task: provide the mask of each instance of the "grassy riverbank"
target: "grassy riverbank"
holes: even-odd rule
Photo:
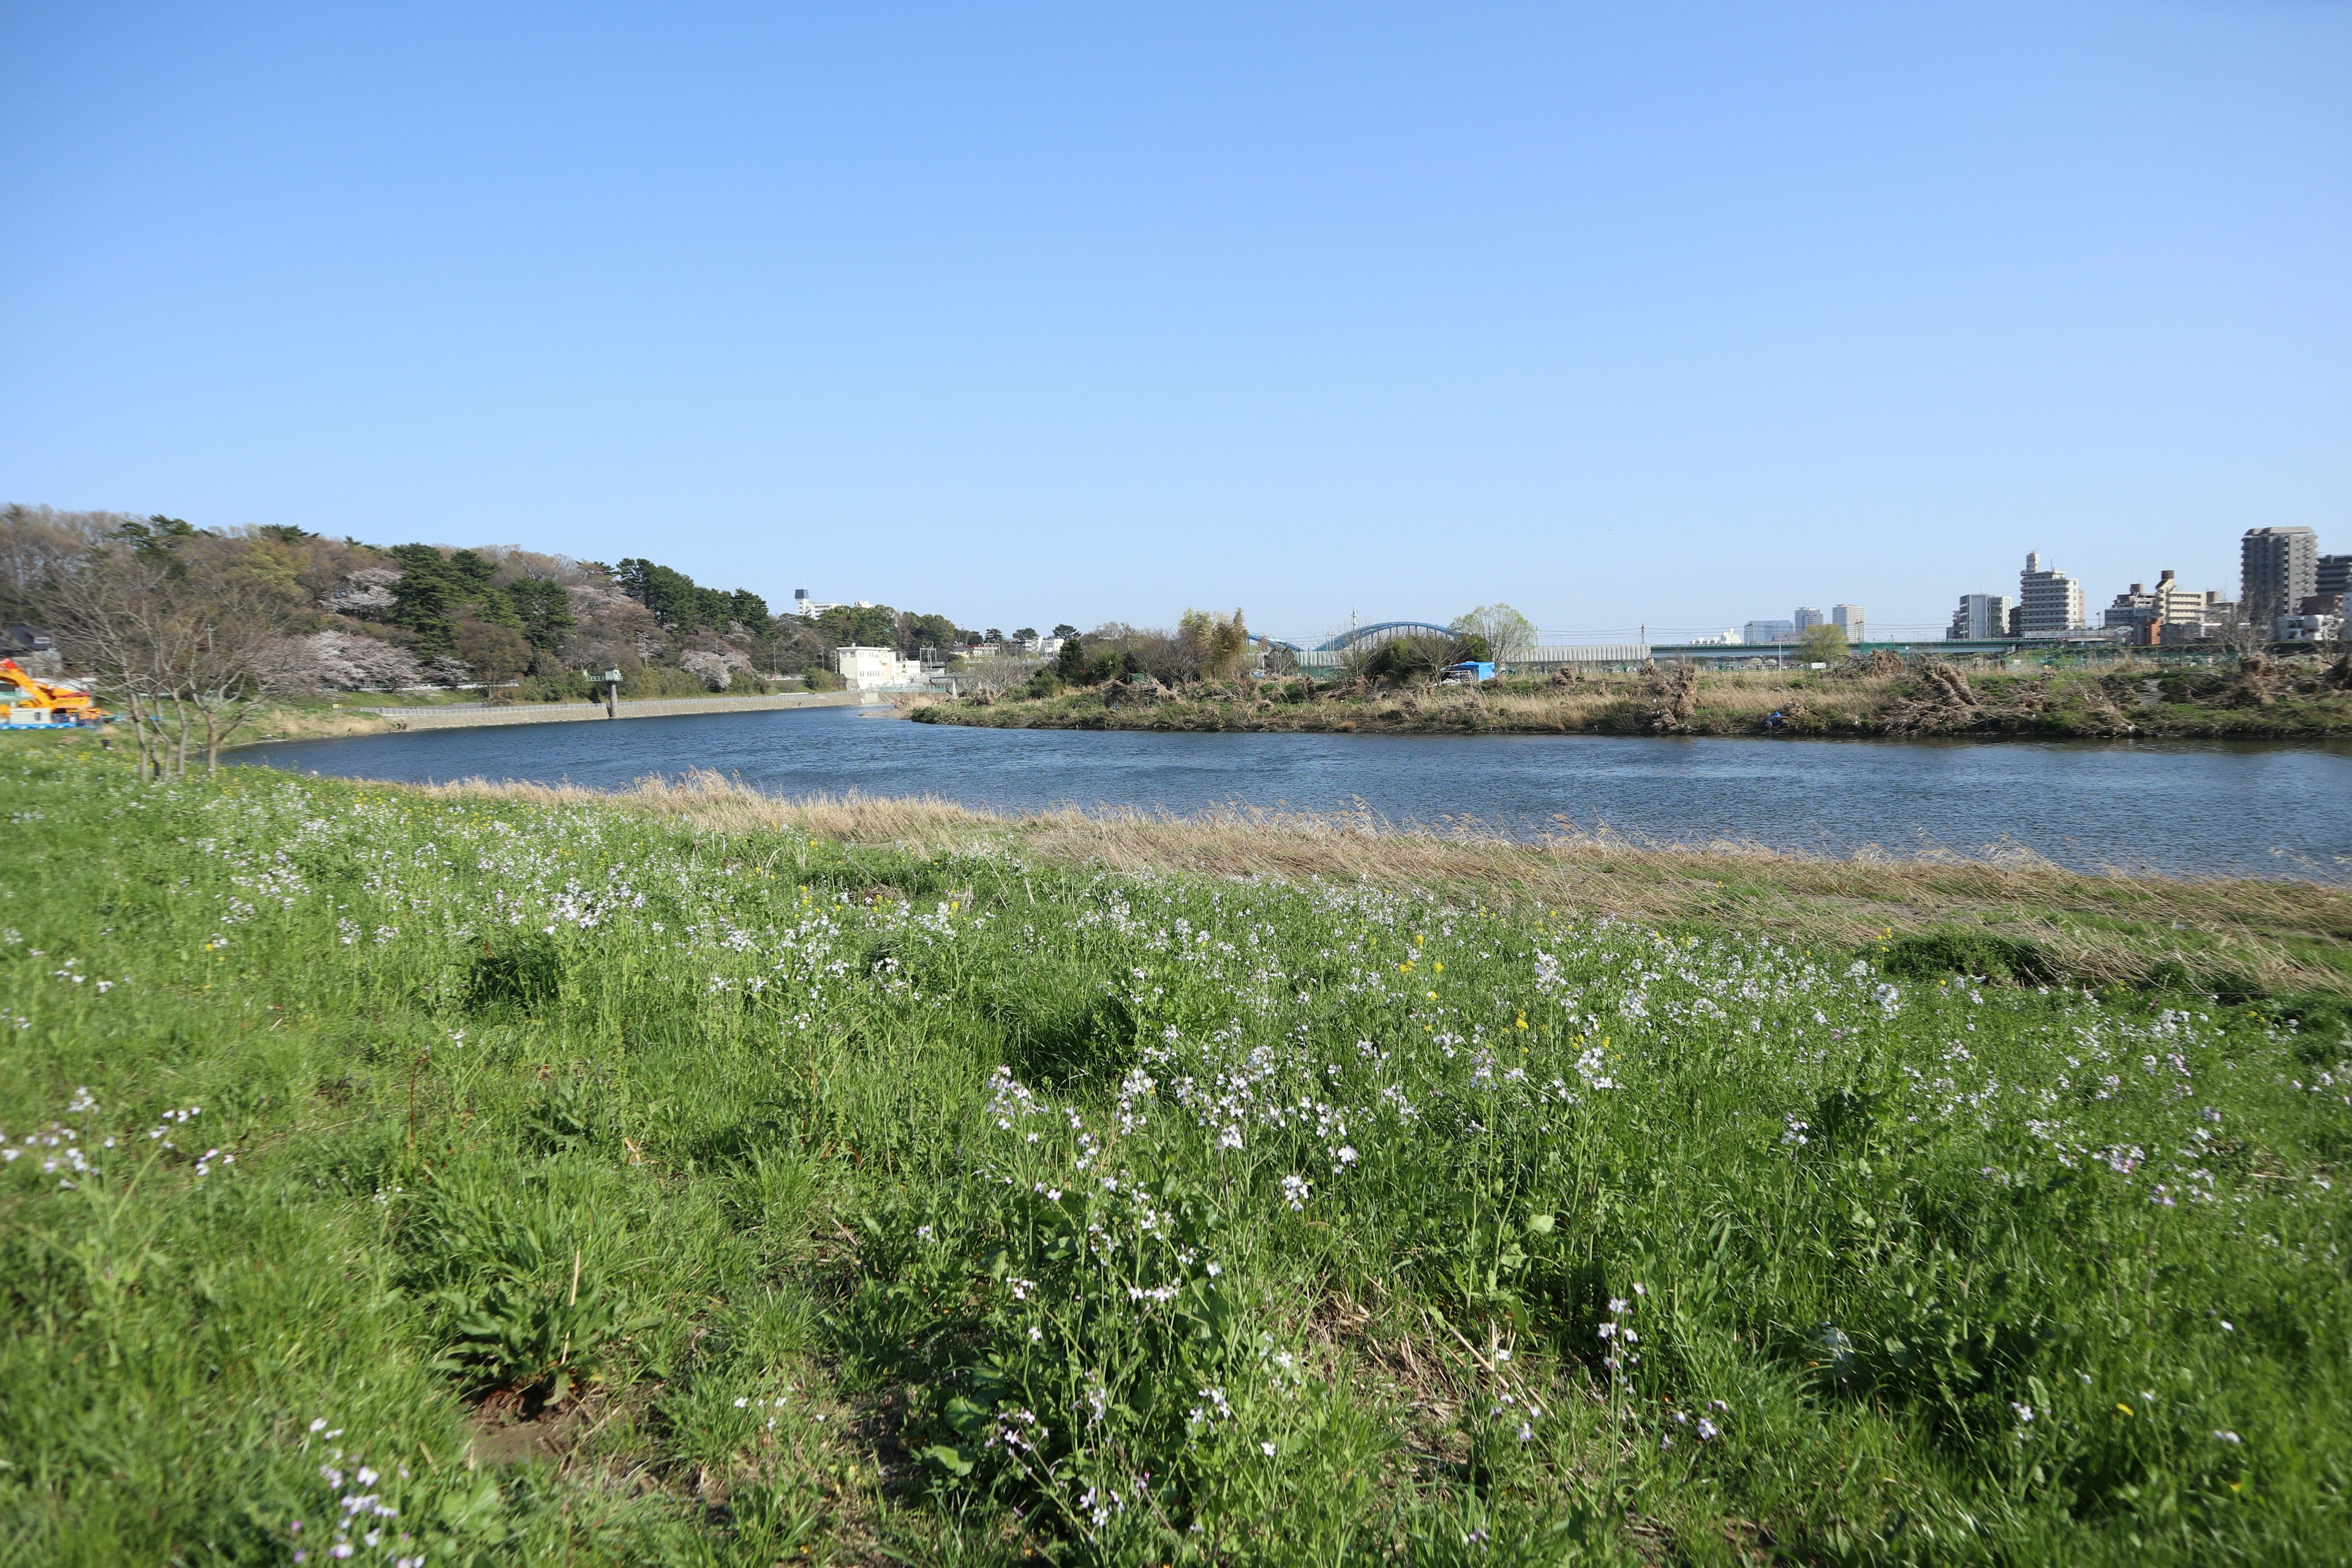
[[[1358,681],[1300,679],[1133,690],[1124,686],[1066,689],[1054,693],[915,703],[909,716],[923,721],[1004,727],[1427,733],[1550,733],[1822,736],[1966,735],[1977,738],[2352,739],[2352,667],[2264,665],[2253,670],[2155,668],[1963,674],[1948,667],[1907,667],[1889,658],[1883,667],[1803,673],[1661,671],[1543,679],[1509,678],[1481,688],[1385,689]]]
[[[0,1558],[12,1562],[322,1562],[343,1536],[359,1562],[2048,1562],[2323,1561],[2351,1543],[2346,1280],[2346,896],[2311,885],[2120,883],[2032,867],[1882,866],[1371,837],[1327,821],[997,820],[928,803],[775,804],[715,784],[610,800],[534,789],[415,791],[248,772],[155,790],[58,737],[7,738],[0,802],[18,833],[0,910],[0,1125],[16,1156],[0,1167],[0,1395],[11,1440],[0,1478]]]

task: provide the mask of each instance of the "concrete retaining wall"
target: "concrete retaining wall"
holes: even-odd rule
[[[409,731],[608,720],[606,709],[600,702],[453,708],[424,707],[366,708],[345,710],[375,713]],[[624,700],[617,705],[619,719],[754,711],[815,707],[856,706],[881,701],[858,692],[845,691],[753,697]]]

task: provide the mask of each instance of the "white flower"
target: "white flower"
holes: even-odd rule
[[[1276,1452],[1276,1445],[1270,1441],[1262,1441],[1259,1446],[1263,1454],[1268,1458],[1273,1458]]]

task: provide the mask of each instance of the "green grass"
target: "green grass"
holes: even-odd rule
[[[250,770],[157,791],[36,736],[0,748],[11,856],[0,889],[0,1562],[323,1563],[344,1537],[360,1563],[1188,1562],[2325,1563],[2352,1553],[2343,1157],[2352,1143],[2352,1046],[2336,1016],[1944,975],[1949,963],[2032,969],[1998,944],[1854,952],[1349,886],[1128,875],[1031,861],[1010,838],[932,853],[698,827],[605,807],[442,797]]]

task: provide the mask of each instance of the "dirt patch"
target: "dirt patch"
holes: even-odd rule
[[[604,1403],[599,1394],[532,1412],[520,1394],[505,1388],[488,1395],[474,1414],[468,1456],[477,1463],[499,1467],[534,1461],[561,1462],[582,1437],[597,1424],[594,1407]]]

